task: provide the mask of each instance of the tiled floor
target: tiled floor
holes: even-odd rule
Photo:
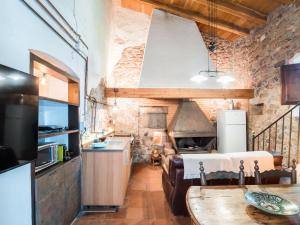
[[[101,213],[86,215],[82,216],[76,225],[190,225],[191,223],[189,218],[183,217],[177,217],[173,216],[165,199],[161,182],[161,167],[153,167],[149,165],[135,165],[128,189],[125,206],[119,209],[119,212],[115,213]]]

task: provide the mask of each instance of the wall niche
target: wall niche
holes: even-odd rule
[[[140,108],[140,114],[141,128],[157,129],[161,129],[165,130],[167,127],[167,118],[168,108],[163,106],[143,106],[141,107]]]

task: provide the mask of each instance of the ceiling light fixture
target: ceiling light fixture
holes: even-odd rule
[[[207,58],[207,66],[208,66],[207,70],[202,70],[198,73],[199,74],[194,76],[189,80],[199,83],[206,81],[209,78],[217,78],[217,82],[222,82],[226,80],[226,84],[235,80],[231,77],[227,75],[226,76],[224,71],[222,71],[218,70],[218,54],[217,49],[218,51],[217,40],[217,11],[216,0],[207,0],[208,7],[209,23],[209,39]],[[214,55],[215,57],[215,62],[216,66],[215,69],[211,69],[210,66],[210,53]],[[225,77],[223,78],[220,77]]]
[[[190,78],[190,80],[196,83],[201,83],[209,79],[207,78],[209,77],[202,75],[198,74],[200,75],[196,75]]]
[[[15,81],[23,80],[26,79],[22,76],[18,74],[12,74],[14,75],[10,75],[9,78]]]
[[[47,82],[46,73],[42,73],[44,74],[40,77],[40,84],[44,86],[44,84],[45,86]]]
[[[232,82],[236,80],[232,77],[228,75],[223,75],[225,76],[219,76],[221,77],[217,78],[217,82],[225,84],[231,83]]]
[[[116,98],[116,94],[118,90],[115,88],[114,89],[114,104],[112,108],[112,111],[115,112],[119,109],[118,108]]]

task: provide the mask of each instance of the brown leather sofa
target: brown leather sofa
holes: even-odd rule
[[[179,216],[179,215],[184,216],[188,216],[188,212],[186,206],[185,198],[187,190],[191,186],[200,186],[200,179],[183,179],[184,175],[183,159],[175,155],[169,161],[169,166],[163,166],[162,183],[165,196],[174,215]],[[282,156],[274,156],[274,163],[275,167],[281,166],[282,162]],[[219,180],[214,182],[207,185],[227,185],[226,181]],[[254,184],[254,178],[246,177],[246,185]]]
[[[164,192],[167,200],[172,211],[174,215],[189,215],[186,207],[185,198],[186,193],[189,187],[193,185],[197,185],[200,186],[200,179],[191,179],[187,180],[183,179],[184,175],[183,160],[175,156],[171,159],[170,159],[168,171],[166,171],[167,167],[163,167],[162,182]]]

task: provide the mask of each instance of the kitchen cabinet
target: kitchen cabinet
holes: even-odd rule
[[[300,83],[300,64],[292,64],[288,65],[285,65],[281,66],[281,104],[284,105],[291,105],[298,104],[300,100],[300,91],[299,87]]]
[[[131,153],[130,137],[112,137],[107,140],[107,147],[99,149],[87,148],[82,150],[83,164],[83,183],[82,202],[84,206],[123,206],[131,171],[132,160]]]
[[[80,211],[81,201],[81,157],[76,157],[76,158],[52,168],[50,171],[47,171],[37,176],[35,181],[36,187],[36,197],[35,201],[36,209],[36,225],[70,225],[73,220]]]
[[[77,215],[79,212],[81,204],[81,172],[80,168],[81,164],[79,158],[77,159],[72,161],[64,166],[65,170],[65,210],[65,224],[70,224]]]

